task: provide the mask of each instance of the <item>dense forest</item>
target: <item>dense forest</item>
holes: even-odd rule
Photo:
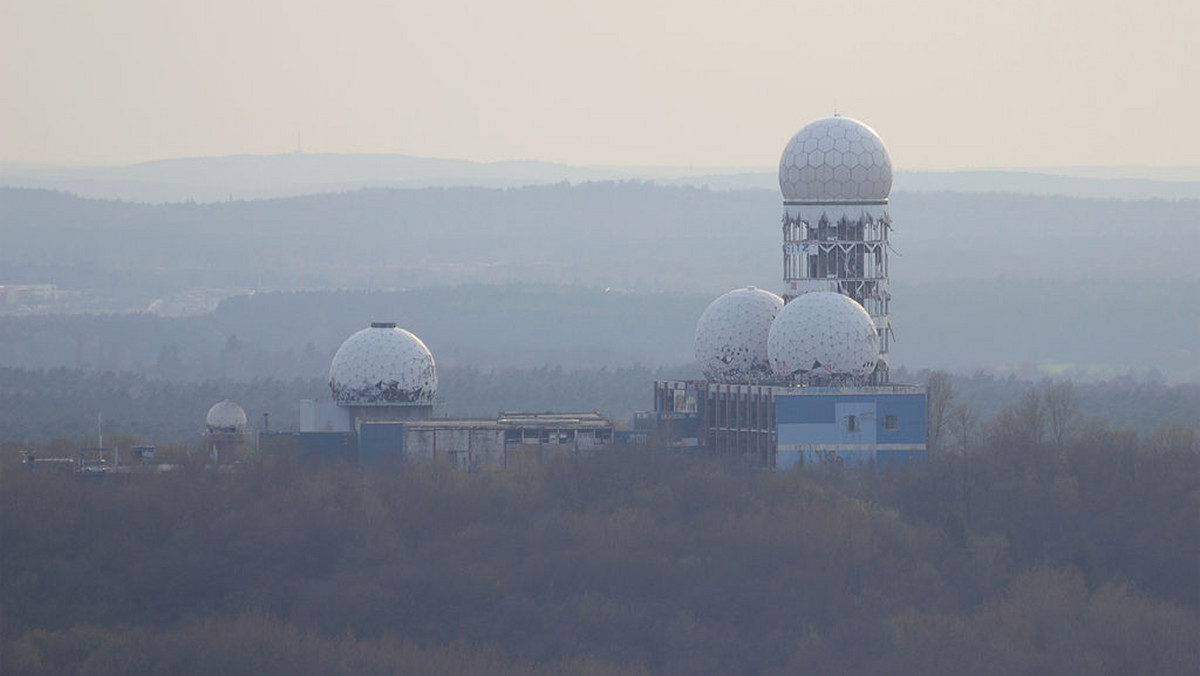
[[[421,337],[441,365],[500,368],[560,365],[566,368],[620,367],[635,364],[677,364],[691,360],[691,336],[697,318],[711,299],[695,295],[655,293],[636,294],[581,287],[515,284],[428,288],[388,292],[325,291],[257,294],[226,299],[211,313],[195,317],[163,318],[144,313],[100,315],[59,315],[0,318],[0,344],[6,346],[0,365],[27,368],[77,367],[90,370],[137,371],[171,379],[313,378],[326,374],[334,352],[344,340],[373,321],[394,321]]]
[[[0,316],[0,367],[37,368],[71,367],[93,371],[132,371],[174,380],[321,378],[340,342],[372,321],[395,321],[423,338],[440,366],[497,369],[562,366],[565,370],[645,366],[675,368],[693,361],[694,325],[715,294],[640,292],[569,285],[489,284],[386,291],[325,291],[262,293],[227,298],[212,311],[198,316],[167,318],[144,314]],[[1094,380],[1157,370],[1168,382],[1200,381],[1200,354],[1191,337],[1200,334],[1200,308],[1187,312],[1189,300],[1200,297],[1200,281],[1023,281],[1001,279],[919,284],[893,283],[891,364],[915,369],[936,367],[966,373],[982,371]]]
[[[1031,391],[982,424],[963,426],[953,388],[935,378],[944,435],[930,461],[904,469],[759,472],[726,462],[646,448],[622,449],[512,473],[468,474],[436,466],[398,466],[371,471],[265,457],[238,473],[214,473],[192,465],[174,473],[92,481],[24,471],[7,451],[0,466],[0,603],[4,674],[326,674],[339,673],[640,674],[1196,674],[1200,631],[1200,513],[1196,508],[1200,453],[1194,428],[1146,437],[1076,420],[1071,387]]]

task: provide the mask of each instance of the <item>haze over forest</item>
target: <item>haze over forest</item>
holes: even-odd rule
[[[468,184],[559,179],[578,168],[535,163],[480,164],[383,156],[295,156],[178,161],[92,171],[94,193],[118,195],[154,172],[180,192],[237,182],[237,193],[330,184],[335,177],[354,178],[348,185],[385,184],[403,169],[411,182],[461,184],[452,187],[366,188],[274,199],[146,204],[27,188],[0,188],[0,283],[56,283],[59,297],[51,308],[5,307],[0,329],[10,347],[0,358],[0,366],[150,371],[164,348],[174,345],[197,364],[220,355],[231,339],[262,354],[313,351],[324,360],[346,336],[372,320],[393,319],[421,335],[443,365],[481,368],[685,366],[691,361],[691,328],[706,304],[722,292],[744,285],[778,289],[780,196],[761,173],[690,176],[667,168],[633,180],[490,187]],[[894,366],[1092,378],[1152,372],[1172,383],[1199,379],[1200,291],[1195,225],[1200,222],[1200,200],[1171,196],[1200,194],[1192,169],[1126,171],[1137,179],[1087,177],[1084,169],[1048,178],[1016,172],[899,175],[891,200]],[[264,359],[226,377],[321,377],[306,367],[289,370]],[[594,178],[628,175],[616,169],[594,171]],[[1020,194],[1032,184],[1051,194]],[[90,320],[96,311],[120,315]],[[700,180],[727,188],[698,187]]]

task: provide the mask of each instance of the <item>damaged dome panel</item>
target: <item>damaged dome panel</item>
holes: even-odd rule
[[[206,417],[206,426],[209,433],[241,434],[245,431],[248,421],[246,413],[242,407],[229,400],[224,400],[212,405]]]
[[[747,383],[760,382],[770,378],[771,372],[767,351],[767,336],[772,322],[785,305],[782,298],[768,291],[751,287],[731,291],[714,300],[706,309],[697,322],[694,345],[695,355],[706,377],[711,381],[723,383]]]
[[[330,368],[330,387],[335,402],[341,405],[431,405],[436,394],[437,380],[436,366],[432,354],[420,339],[410,332],[396,327],[394,323],[373,323],[370,327],[359,331],[346,340],[336,352]]]
[[[777,376],[788,379],[846,381],[863,380],[874,372],[879,355],[879,338],[874,322],[862,306],[847,296],[833,292],[811,292],[798,297],[784,307],[771,326],[768,338],[768,350],[771,364]]]

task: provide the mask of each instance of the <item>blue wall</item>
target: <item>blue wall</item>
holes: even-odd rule
[[[348,432],[304,432],[297,435],[299,449],[304,457],[311,459],[318,459],[324,462],[336,462],[341,461],[351,463],[355,462],[356,451],[354,435]]]
[[[873,463],[908,462],[925,458],[926,437],[926,401],[924,393],[867,393],[832,392],[779,395],[775,398],[777,445],[776,467],[788,467],[798,464],[820,464],[831,463],[849,467]],[[888,416],[895,416],[895,429],[888,431]],[[848,421],[852,415],[858,426],[855,430],[848,429]]]
[[[358,450],[359,463],[365,466],[377,465],[385,461],[396,461],[403,457],[406,425],[402,423],[388,422],[364,422],[359,425]]]

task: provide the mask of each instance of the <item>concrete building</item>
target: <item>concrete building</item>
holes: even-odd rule
[[[900,385],[845,387],[802,387],[778,385],[727,384],[704,381],[655,381],[653,418],[662,442],[678,448],[694,447],[716,455],[743,458],[755,467],[774,468],[833,463],[844,467],[869,464],[901,464],[926,458],[926,399],[923,387]]]
[[[574,413],[504,413],[494,419],[358,420],[354,429],[345,431],[302,431],[298,434],[276,433],[263,436],[260,445],[269,455],[290,452],[303,457],[330,462],[347,462],[368,467],[378,467],[408,463],[448,464],[467,471],[504,470],[540,464],[556,457],[586,456],[613,447],[614,425],[609,419],[596,412]]]
[[[784,468],[799,465],[835,465],[849,467],[874,464],[903,464],[924,459],[926,454],[926,398],[922,388],[895,386],[880,386],[868,388],[815,388],[775,394],[775,467]]]
[[[299,435],[273,434],[265,448],[274,449],[290,448],[303,456],[375,466],[401,462],[448,463],[469,471],[510,468],[540,463],[553,457],[586,454],[613,446],[613,423],[598,413],[505,413],[494,419],[450,419],[434,417],[437,378],[433,355],[419,338],[389,322],[376,322],[347,339],[335,354],[330,370],[330,386],[334,401],[302,400]]]
[[[507,469],[540,464],[555,457],[571,457],[590,454],[611,447],[613,440],[613,423],[598,413],[503,413],[496,419],[442,419],[400,422],[362,421],[358,431],[358,459],[360,464],[371,465],[397,460],[428,463],[445,462],[470,471]]]

